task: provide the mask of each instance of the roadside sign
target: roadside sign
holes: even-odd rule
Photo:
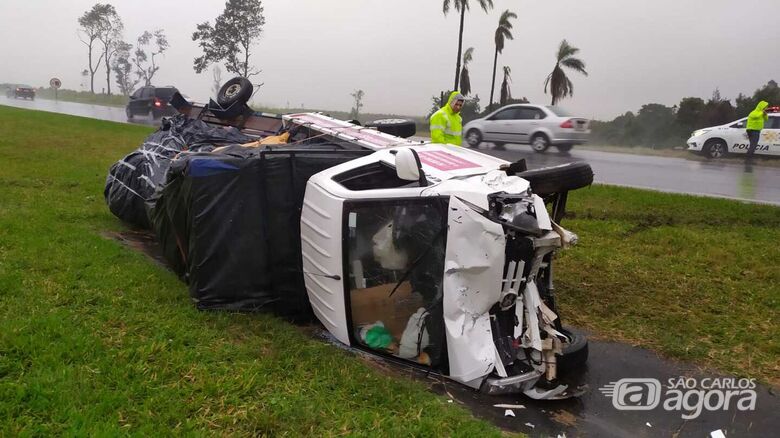
[[[51,87],[55,90],[55,100],[58,100],[57,95],[57,91],[61,86],[61,80],[55,77],[51,79],[49,83]]]

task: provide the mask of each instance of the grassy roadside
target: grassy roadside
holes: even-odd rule
[[[557,284],[564,320],[594,330],[600,337],[625,341],[654,349],[668,356],[694,362],[708,369],[756,378],[780,386],[780,248],[780,208],[717,199],[667,194],[605,186],[594,186],[571,194],[569,210],[573,217],[564,221],[563,225],[579,234],[582,243],[573,250],[561,252],[557,266]]]
[[[101,234],[124,228],[106,209],[101,193],[108,165],[138,145],[150,128],[0,106],[0,304],[0,435],[97,435],[178,433],[233,435],[419,435],[500,435],[499,431],[460,408],[426,391],[419,382],[387,377],[349,354],[311,338],[286,323],[269,316],[197,312],[190,303],[184,286],[169,272]]]
[[[93,94],[89,92],[62,89],[57,91],[56,96],[57,100],[106,106],[121,107],[125,107],[128,101],[128,97],[120,94],[107,95],[105,94]],[[47,88],[36,90],[36,98],[51,100],[55,100],[55,94],[54,89]]]

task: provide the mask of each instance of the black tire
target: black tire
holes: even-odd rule
[[[558,368],[559,372],[565,372],[578,369],[587,362],[589,351],[587,338],[583,333],[569,329],[564,328],[559,331],[566,335],[572,342],[565,343],[561,355],[556,355]]]
[[[531,146],[534,151],[538,153],[544,153],[550,146],[550,141],[546,134],[538,133],[533,135],[531,139]]]
[[[416,125],[413,120],[405,119],[380,119],[365,124],[366,127],[372,128],[376,128],[378,131],[403,138],[407,138],[416,135]]]
[[[712,159],[716,159],[725,157],[728,153],[728,147],[726,143],[723,139],[718,138],[714,138],[707,141],[704,146],[703,150],[705,157]]]
[[[572,150],[574,145],[572,144],[559,144],[555,146],[561,152],[568,152]]]
[[[539,196],[544,197],[556,193],[574,190],[591,185],[593,181],[593,172],[589,164],[582,162],[575,162],[561,165],[530,170],[518,173],[516,175],[529,181],[532,191]]]
[[[126,108],[126,115],[128,120],[133,120],[133,114],[130,108]]]
[[[217,103],[224,108],[228,108],[235,104],[245,104],[252,97],[253,87],[249,80],[243,77],[235,77],[223,84],[217,95]]]
[[[473,148],[477,148],[482,143],[483,139],[482,133],[476,128],[471,128],[466,134],[466,143],[469,147]]]

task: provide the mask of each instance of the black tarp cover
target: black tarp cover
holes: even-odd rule
[[[110,169],[105,183],[104,196],[111,212],[124,221],[133,225],[147,229],[151,227],[145,203],[165,181],[170,160],[184,150],[197,151],[208,151],[222,145],[248,142],[256,139],[245,135],[235,128],[214,127],[202,121],[189,118],[183,115],[178,115],[164,121],[160,129],[146,138],[143,144],[136,150],[117,162]]]
[[[165,187],[150,200],[150,218],[166,257],[175,271],[189,283],[191,297],[199,309],[265,310],[294,319],[308,319],[311,314],[301,270],[300,215],[307,181],[313,174],[366,154],[365,150],[346,150],[337,145],[313,144],[280,148],[248,149],[238,146],[231,146],[221,153],[184,153],[172,162]]]

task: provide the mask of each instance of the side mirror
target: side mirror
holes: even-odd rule
[[[128,96],[129,100],[134,100],[137,98],[133,95],[130,95]]]
[[[424,187],[428,185],[428,183],[422,168],[421,162],[417,153],[414,149],[406,147],[398,150],[395,156],[395,165],[398,177],[403,180],[410,181],[420,181],[420,186]]]

